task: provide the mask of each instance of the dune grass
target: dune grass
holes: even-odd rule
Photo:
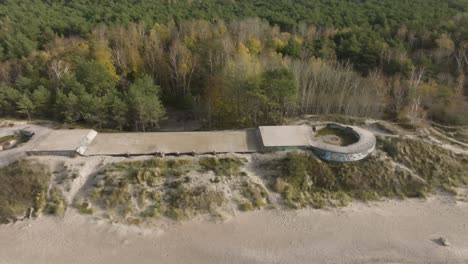
[[[85,206],[78,202],[78,207],[86,213],[93,213],[88,210],[90,203],[105,210],[110,217],[127,219],[135,223],[141,221],[141,218],[150,218],[164,216],[177,220],[181,220],[191,218],[199,214],[212,213],[226,201],[223,193],[211,190],[206,186],[190,186],[190,179],[187,175],[190,171],[200,169],[199,165],[195,160],[183,159],[151,159],[151,160],[124,162],[111,165],[98,175],[94,184],[89,193],[90,202]]]
[[[43,207],[42,203],[46,198],[46,193],[50,176],[48,169],[44,165],[34,162],[24,160],[20,160],[0,169],[0,217],[7,218],[14,218],[20,215],[24,215],[26,211],[31,208],[39,208]]]
[[[423,179],[427,182],[426,186],[430,192],[438,188],[442,188],[448,191],[455,187],[466,186],[468,183],[468,159],[466,156],[458,155],[439,146],[430,144],[421,140],[392,138],[380,139],[382,149],[393,159],[411,169]]]
[[[24,216],[29,209],[34,208],[33,216],[38,216],[43,212],[55,215],[63,215],[66,205],[61,191],[55,187],[48,191],[49,182],[51,174],[47,166],[37,162],[29,160],[20,160],[0,169],[0,218],[7,219],[13,219]]]
[[[49,195],[48,200],[45,207],[45,212],[48,214],[59,216],[63,216],[65,212],[66,208],[66,204],[65,199],[62,192],[59,188],[55,187],[52,187],[49,192]]]
[[[366,201],[380,199],[384,197],[423,197],[441,188],[451,192],[453,187],[466,186],[468,182],[468,171],[466,158],[461,157],[439,147],[420,140],[408,139],[390,138],[381,140],[379,147],[387,153],[390,158],[385,158],[377,156],[371,156],[362,161],[349,163],[325,163],[314,156],[303,152],[289,152],[284,159],[275,160],[268,165],[272,171],[276,171],[274,180],[271,186],[274,191],[282,194],[285,204],[294,208],[309,206],[320,208],[329,205],[345,205],[353,199]],[[395,162],[402,164],[404,166],[395,166]]]
[[[189,188],[180,184],[177,188],[169,190],[167,194],[167,207],[165,215],[175,220],[179,220],[188,219],[199,214],[204,214],[208,213],[215,214],[218,207],[219,208],[225,203],[226,199],[223,193],[211,190],[208,190],[206,186],[200,186],[193,188]]]
[[[238,206],[241,211],[248,211],[261,208],[269,204],[268,193],[266,189],[262,185],[248,181],[243,181],[240,191],[243,198],[238,201]]]
[[[242,166],[245,164],[246,160],[244,159],[232,157],[219,158],[211,157],[207,157],[199,159],[199,164],[203,172],[213,171],[217,176],[241,176],[245,174],[242,171]]]

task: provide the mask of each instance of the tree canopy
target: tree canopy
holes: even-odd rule
[[[432,119],[439,122],[466,123],[466,108],[468,57],[468,2],[464,0],[295,0],[257,0],[235,1],[213,0],[195,1],[139,0],[104,1],[76,0],[72,1],[6,0],[0,3],[0,115],[28,118],[49,118],[68,123],[79,123],[100,128],[148,130],[157,129],[167,109],[182,109],[190,112],[208,128],[232,128],[281,123],[285,117],[303,114],[338,114],[406,119]]]

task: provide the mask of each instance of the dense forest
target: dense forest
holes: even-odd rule
[[[207,128],[236,128],[281,123],[285,118],[306,114],[335,114],[383,118],[405,122],[428,120],[448,124],[467,124],[468,85],[465,77],[468,71],[468,0],[244,0],[208,0],[198,1],[164,0],[121,0],[117,1],[61,0],[5,0],[0,2],[0,117],[41,118],[102,128],[149,131],[157,128],[168,112],[178,110],[189,113]]]

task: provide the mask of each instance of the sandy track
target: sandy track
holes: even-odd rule
[[[414,200],[381,202],[369,206],[362,204],[354,204],[345,209],[284,211],[276,210],[240,214],[236,217],[223,223],[212,223],[204,221],[193,221],[182,224],[149,229],[98,222],[69,210],[64,219],[52,218],[44,218],[29,222],[19,222],[9,225],[0,226],[0,264],[29,263],[468,263],[468,204],[464,203],[457,204],[449,198],[439,196],[428,201]],[[453,245],[449,247],[443,247],[431,240],[444,235]]]

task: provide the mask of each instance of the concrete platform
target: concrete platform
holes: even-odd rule
[[[218,131],[196,132],[168,132],[146,133],[99,133],[86,150],[84,156],[107,155],[149,155],[161,152],[168,154],[174,154],[176,153],[185,154],[194,152],[198,154],[217,152],[218,153],[247,153],[256,152],[261,150],[261,146],[257,130],[232,131]]]
[[[301,125],[303,126],[260,126],[259,128],[262,142],[264,147],[269,148],[289,146],[309,146],[310,139],[312,134],[313,134],[311,126]]]
[[[79,154],[83,155],[90,142],[97,136],[97,132],[91,129],[75,129],[71,130],[53,130],[48,133],[44,138],[31,148],[28,152],[30,154],[37,154],[42,155],[46,154],[59,155],[65,155],[70,156],[74,155]]]
[[[316,126],[312,127],[308,126],[263,126],[258,129],[252,129],[236,131],[173,132],[123,133],[98,133],[92,129],[61,130],[54,130],[48,133],[37,144],[31,145],[31,149],[26,153],[38,155],[63,155],[72,156],[78,154],[86,156],[100,156],[152,155],[160,153],[169,154],[196,154],[219,153],[250,153],[268,150],[308,149],[324,160],[341,162],[356,161],[364,158],[374,150],[376,142],[375,136],[369,131],[353,126],[347,126],[335,123],[325,124],[354,134],[359,140],[351,145],[343,146],[326,143],[315,135]]]

